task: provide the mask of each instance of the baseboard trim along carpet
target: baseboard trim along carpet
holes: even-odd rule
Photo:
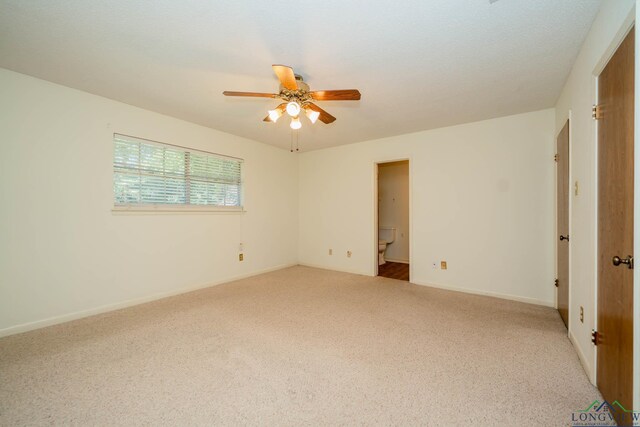
[[[310,263],[303,262],[299,262],[298,265],[305,267],[315,268],[323,270],[326,270],[347,273],[361,275],[372,277],[374,275],[370,272],[365,272],[353,269],[341,268]]]
[[[592,367],[587,361],[586,357],[582,349],[577,340],[572,332],[569,332],[569,338],[575,349],[579,359],[586,374],[590,382],[595,386],[597,386],[595,379],[595,373]]]
[[[244,274],[226,278],[204,284],[189,286],[166,292],[157,293],[147,296],[132,299],[116,303],[104,305],[89,309],[52,317],[5,328],[0,330],[0,337],[8,336],[62,323],[112,311],[137,305],[165,298],[230,282],[294,266],[298,264],[293,263],[280,265]]]
[[[497,298],[521,302],[537,305],[554,308],[556,304],[552,301],[548,301],[527,297],[523,297],[509,294],[505,294],[496,292],[479,290],[446,285],[429,282],[430,283],[412,280],[410,282],[418,285],[441,289],[465,293],[485,296],[489,296]]]
[[[410,283],[418,285],[441,289],[477,295],[487,296],[537,305],[548,307],[555,308],[555,301],[547,301],[539,299],[489,291],[478,290],[460,287],[429,282],[418,281],[411,279]],[[297,265],[308,267],[332,271],[363,275],[372,277],[374,275],[369,272],[365,272],[353,270],[325,266],[309,263],[302,262]]]

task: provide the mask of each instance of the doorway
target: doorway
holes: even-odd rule
[[[633,401],[633,285],[634,187],[634,112],[635,32],[632,28],[598,77],[598,103],[596,108],[598,148],[598,257],[597,330],[594,334],[594,342],[597,346],[597,385],[607,402],[617,402],[627,410],[631,410]],[[614,411],[618,424],[627,425],[630,420],[619,418],[629,415],[623,411]]]
[[[569,152],[569,119],[567,121],[559,134],[556,141],[557,147],[556,155],[557,169],[557,231],[558,235],[557,246],[557,276],[555,284],[557,288],[557,308],[562,319],[567,328],[569,324],[569,216]]]
[[[410,281],[410,235],[409,164],[408,160],[377,163],[377,208],[377,254],[378,276],[406,281]]]

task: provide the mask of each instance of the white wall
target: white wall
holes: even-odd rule
[[[278,267],[297,263],[297,157],[286,151],[23,75],[0,69],[0,128],[2,132],[0,157],[0,336],[121,306]],[[112,212],[112,132],[127,134],[244,158],[246,213],[242,214],[117,214]],[[238,262],[238,245],[242,241],[245,247],[245,262]]]
[[[370,275],[374,273],[376,248],[374,214],[374,162],[409,158],[411,162],[411,218],[412,282],[461,289],[472,292],[498,295],[546,305],[554,305],[554,263],[555,227],[554,200],[555,166],[553,161],[554,147],[554,109],[535,112],[304,153],[300,155],[299,171],[300,203],[299,260],[303,264]],[[433,269],[431,265],[442,260],[448,261],[448,270]],[[350,259],[346,255],[347,250],[354,252]],[[328,248],[333,248],[333,255],[328,255]]]
[[[591,115],[591,109],[596,100],[596,76],[622,39],[633,20],[633,8],[636,0],[613,0],[604,2],[581,49],[556,106],[556,135],[570,116],[571,183],[578,181],[580,190],[577,197],[572,191],[570,225],[571,244],[570,265],[570,313],[569,326],[570,336],[592,381],[595,381],[595,349],[591,342],[591,331],[596,325],[596,302],[597,252],[596,243],[597,211],[596,124]],[[584,324],[579,321],[579,306],[584,306]]]
[[[378,225],[396,228],[396,236],[394,241],[388,245],[385,254],[385,259],[392,261],[409,262],[409,245],[410,241],[409,212],[409,165],[408,161],[384,163],[379,165],[378,180]]]

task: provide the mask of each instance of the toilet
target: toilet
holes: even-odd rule
[[[383,265],[386,262],[384,257],[387,246],[395,241],[396,235],[396,227],[386,227],[380,226],[378,232],[379,241],[378,250],[378,261],[379,265]]]

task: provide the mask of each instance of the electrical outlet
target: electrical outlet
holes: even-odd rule
[[[350,258],[351,258],[352,254],[352,253],[351,251],[347,251],[347,257]]]
[[[329,249],[328,254],[330,255],[334,254],[333,253],[332,249]]]
[[[244,256],[243,253],[240,253],[239,256],[239,261],[243,261],[244,260]]]
[[[441,261],[440,266],[441,264],[441,268],[442,270],[446,270],[447,268],[447,262],[445,261]]]
[[[584,310],[582,306],[580,306],[580,322],[583,323],[584,323]]]

